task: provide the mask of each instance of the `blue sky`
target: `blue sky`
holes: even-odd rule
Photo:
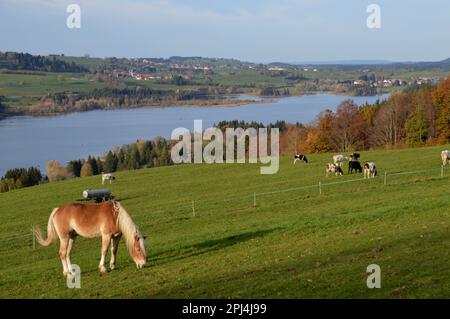
[[[130,57],[166,57],[174,55],[192,56],[227,57],[257,62],[283,61],[288,62],[311,61],[359,60],[428,61],[440,60],[450,57],[450,0],[297,0],[77,0],[0,0],[0,51],[20,51],[38,54],[61,53],[68,55],[78,55]],[[66,24],[66,6],[74,2],[81,6],[81,29],[67,29]],[[381,29],[370,29],[366,27],[367,6],[373,3],[380,5],[382,21]]]

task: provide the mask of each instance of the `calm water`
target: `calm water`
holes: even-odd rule
[[[198,119],[203,120],[203,129],[207,128],[222,120],[239,120],[250,121],[254,120],[266,124],[280,120],[285,120],[293,123],[297,122],[306,123],[314,119],[320,111],[329,108],[334,110],[339,103],[347,99],[352,99],[360,105],[366,102],[372,103],[379,99],[383,99],[387,96],[369,97],[354,97],[323,94],[289,97],[277,99],[272,103],[265,103],[228,107],[175,107],[145,108],[126,110],[96,111],[49,117],[14,117],[0,121],[0,177],[8,168],[38,166],[45,172],[45,164],[48,160],[55,159],[65,164],[68,160],[86,157],[90,155],[100,155],[117,145],[127,144],[140,139],[151,139],[157,136],[170,137],[172,130],[178,127],[185,127],[193,131],[193,120]]]

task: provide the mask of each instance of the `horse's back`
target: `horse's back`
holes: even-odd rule
[[[60,207],[59,210],[62,214],[73,214],[71,213],[80,214],[97,214],[103,212],[105,213],[112,212],[113,208],[113,206],[112,202],[108,201],[109,202],[104,202],[96,204],[92,204],[72,203],[66,204]]]
[[[114,214],[114,206],[112,202],[105,202],[97,204],[90,204],[72,203],[61,206],[55,214],[54,218],[60,225],[64,225],[67,230],[74,230],[79,234],[87,237],[96,236],[101,229],[108,229],[114,231],[116,220]]]

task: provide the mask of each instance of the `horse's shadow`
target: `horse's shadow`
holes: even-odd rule
[[[149,256],[148,261],[148,265],[146,268],[163,265],[175,261],[204,254],[210,252],[215,251],[254,239],[263,237],[275,231],[283,229],[281,226],[276,228],[267,229],[256,231],[243,233],[222,238],[208,240],[193,245],[185,246],[176,249],[172,249],[161,251]],[[114,273],[118,270],[130,267],[135,269],[134,264],[123,264],[117,263]],[[100,274],[97,267],[92,267],[92,269],[82,271],[85,273],[99,274],[99,276],[103,276],[106,274]]]
[[[151,264],[156,265],[165,264],[174,261],[196,256],[215,251],[257,238],[263,237],[282,228],[272,228],[251,232],[247,232],[218,239],[212,239],[193,245],[180,247],[179,249],[172,249],[156,253],[155,255],[150,256]]]

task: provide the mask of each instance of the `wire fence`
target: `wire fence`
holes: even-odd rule
[[[192,210],[192,217],[196,217],[196,213],[201,202],[201,207],[207,207],[207,204],[214,204],[218,205],[233,201],[244,200],[252,200],[253,207],[256,207],[258,203],[258,198],[265,196],[297,191],[311,189],[318,189],[317,194],[322,195],[326,187],[336,185],[359,182],[374,180],[371,178],[357,178],[347,180],[323,183],[321,180],[316,184],[309,185],[264,192],[258,192],[254,191],[253,194],[249,194],[240,196],[230,196],[217,199],[217,198],[206,200],[192,201],[191,203],[183,205],[170,206],[157,210],[152,211],[153,214],[166,213],[173,213],[182,211],[186,212]],[[441,166],[439,173],[437,168],[434,169],[418,170],[402,172],[386,172],[377,178],[383,178],[383,186],[388,186],[390,181],[389,177],[409,175],[434,172],[434,175],[428,174],[427,177],[438,177],[442,178],[446,177],[446,167]],[[0,238],[0,244],[9,242],[13,240],[25,238],[31,247],[35,250],[36,244],[34,233],[31,229],[29,232],[14,236]],[[148,213],[133,214],[133,217],[148,216]],[[143,225],[144,227],[149,225]]]

